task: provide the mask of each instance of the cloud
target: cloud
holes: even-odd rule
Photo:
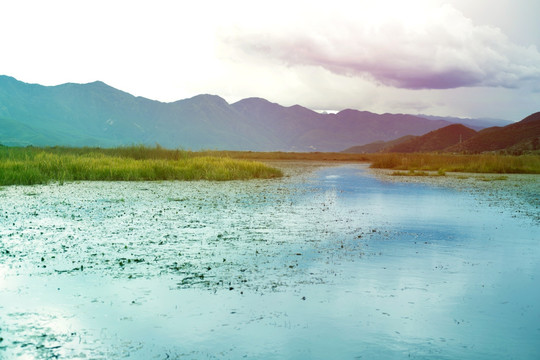
[[[395,7],[391,8],[373,7],[342,9],[338,12],[311,12],[277,27],[267,23],[252,26],[222,28],[220,32],[221,50],[241,61],[253,62],[270,61],[293,67],[307,66],[323,68],[335,74],[368,79],[387,86],[408,89],[449,89],[463,87],[494,87],[517,88],[540,81],[540,54],[534,46],[525,47],[514,44],[497,28],[486,26],[478,26],[449,4],[436,7]]]

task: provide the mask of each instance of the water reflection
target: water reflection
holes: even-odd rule
[[[350,358],[482,359],[505,358],[535,359],[540,357],[540,289],[536,286],[540,269],[540,248],[537,223],[525,216],[515,216],[514,210],[485,204],[466,192],[424,185],[383,182],[358,165],[345,165],[274,181],[219,183],[85,183],[33,188],[35,196],[24,196],[25,187],[5,188],[0,221],[0,337],[0,356],[7,358],[156,358],[257,358],[261,359]]]

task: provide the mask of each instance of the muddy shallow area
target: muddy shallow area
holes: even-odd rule
[[[194,359],[253,358],[262,359],[349,358],[484,359],[501,358],[534,359],[540,357],[540,258],[538,180],[534,176],[512,183],[482,181],[480,186],[465,178],[459,187],[433,183],[399,181],[356,164],[290,163],[278,163],[289,176],[278,180],[218,182],[182,182],[126,183],[87,182],[33,187],[5,187],[0,190],[0,358],[54,359],[107,359],[128,357],[138,359]]]

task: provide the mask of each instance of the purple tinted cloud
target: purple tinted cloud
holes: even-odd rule
[[[524,47],[513,44],[499,29],[475,25],[452,7],[446,6],[439,9],[433,19],[427,19],[420,24],[402,23],[397,19],[374,26],[366,26],[361,21],[355,22],[348,19],[327,19],[324,24],[312,23],[308,25],[275,29],[242,29],[230,32],[222,38],[227,46],[245,55],[254,56],[256,61],[261,59],[277,61],[288,66],[317,66],[339,75],[367,78],[388,86],[410,89],[445,89],[481,86],[515,88],[526,82],[540,82],[540,54],[535,47]]]

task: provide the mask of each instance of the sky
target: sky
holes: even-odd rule
[[[219,95],[231,103],[247,97],[262,97],[285,106],[299,104],[315,110],[339,110],[350,108],[381,113],[402,113],[446,116],[499,118],[515,121],[540,110],[540,27],[537,22],[540,6],[539,0],[415,0],[249,1],[239,0],[219,1],[57,0],[1,0],[0,5],[0,74],[12,76],[21,81],[46,85],[100,81],[131,94],[165,102],[174,101],[205,93]]]

